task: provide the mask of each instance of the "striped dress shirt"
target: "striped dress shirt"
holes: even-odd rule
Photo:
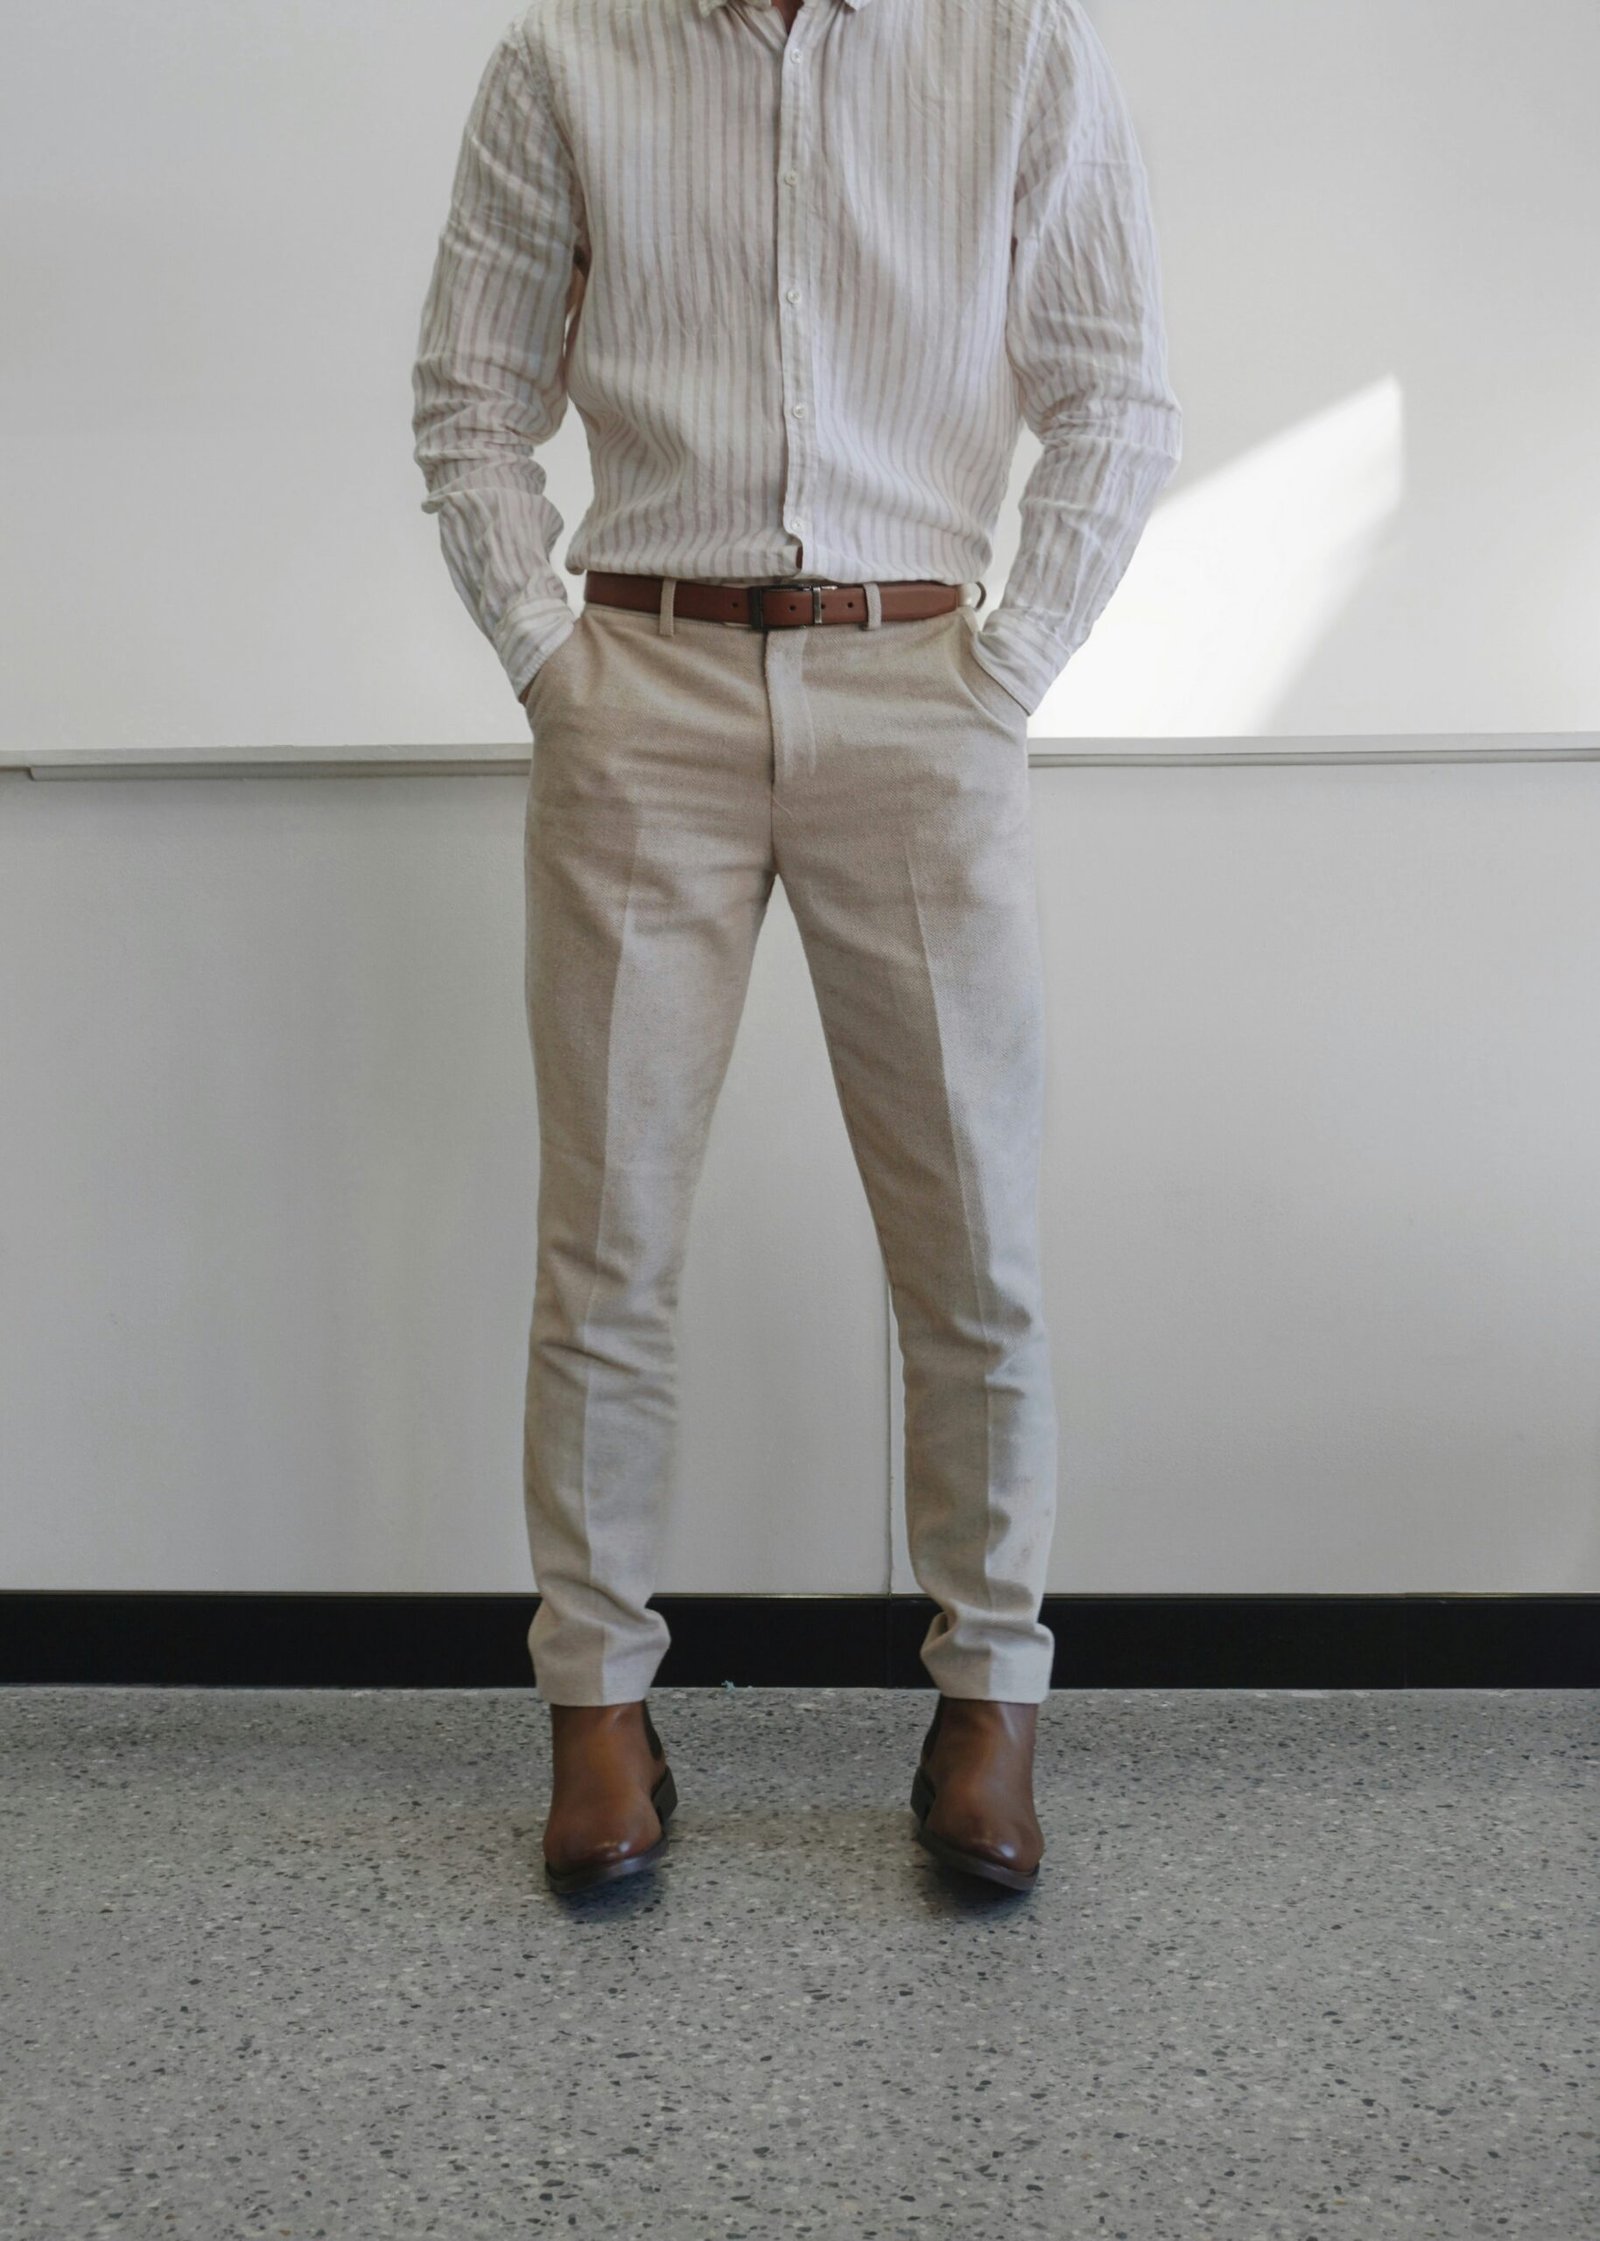
[[[1031,713],[1105,606],[1180,455],[1180,408],[1170,388],[1148,182],[1124,96],[1079,0],[805,0],[791,29],[766,0],[537,0],[506,27],[485,66],[467,119],[421,322],[413,379],[415,452],[452,580],[520,696],[576,619],[551,553],[562,528],[538,455],[574,401],[586,427],[594,491],[564,565],[718,580],[982,582],[1022,420],[1043,447],[1022,491],[1020,548],[974,644],[981,662]]]

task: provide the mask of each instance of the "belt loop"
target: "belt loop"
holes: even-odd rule
[[[669,575],[664,575],[661,580],[662,586],[658,622],[659,635],[675,636],[674,600],[676,579]]]
[[[867,619],[862,627],[868,629],[881,627],[882,619],[881,590],[878,582],[870,581],[863,585],[867,609]]]

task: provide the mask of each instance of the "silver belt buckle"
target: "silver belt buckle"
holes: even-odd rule
[[[795,627],[788,624],[769,624],[764,617],[764,597],[767,591],[788,588],[810,592],[812,605],[811,622],[819,624],[823,621],[822,592],[825,587],[820,584],[806,584],[800,579],[780,579],[766,584],[750,586],[749,619],[751,627],[766,633],[773,628]]]

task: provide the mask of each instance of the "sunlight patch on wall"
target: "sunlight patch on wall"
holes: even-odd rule
[[[1031,738],[1259,735],[1374,563],[1403,492],[1403,394],[1391,375],[1265,441],[1158,507],[1113,599],[1030,720]]]

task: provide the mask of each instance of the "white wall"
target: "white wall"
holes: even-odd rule
[[[1592,243],[1600,237],[1599,8],[1575,0],[1095,0],[1093,12],[1134,105],[1156,195],[1186,455],[1122,590],[1032,726],[1035,736],[1580,730],[1600,724],[1600,309]],[[7,531],[0,566],[9,658],[0,667],[0,743],[37,749],[526,739],[500,669],[449,586],[410,450],[410,371],[421,304],[472,88],[513,0],[449,0],[396,9],[373,0],[152,0],[86,11],[8,0],[0,94]],[[585,435],[574,411],[548,451],[552,491],[570,533],[588,500]],[[988,582],[998,597],[1013,547],[1016,495],[1037,448],[1025,432]]]
[[[1151,536],[1095,635],[1117,618],[1116,692],[1079,656],[1075,686],[1035,721],[1038,736],[1081,731],[1286,734],[1585,730],[1600,724],[1600,135],[1600,6],[1582,0],[1092,0],[1092,11],[1132,100],[1156,194],[1175,384],[1185,407],[1185,460]],[[1181,680],[1151,720],[1144,674],[1154,666]],[[1293,655],[1282,675],[1268,656],[1281,641]]]
[[[1051,1040],[1043,1229],[1063,1448],[1052,1585],[1080,1590],[1600,1590],[1600,1046],[1592,1016],[1600,972],[1600,759],[1511,763],[1463,760],[1034,769]],[[0,779],[0,1041],[9,1067],[0,1176],[0,1581],[25,1588],[502,1589],[529,1584],[519,1480],[524,1351],[532,1285],[538,1147],[522,1014],[520,837],[525,764],[501,776]],[[683,1286],[680,1474],[664,1590],[909,1590],[898,1516],[899,1379],[874,1233],[844,1132],[799,943],[781,884],[774,891],[737,1047],[714,1121]]]
[[[1032,724],[1053,1045],[1045,1233],[1064,1437],[1055,1585],[1117,1589],[1600,1588],[1597,765],[1480,760],[1481,746],[1600,732],[1600,296],[1591,283],[1600,176],[1588,112],[1600,57],[1593,0],[1099,0],[1094,11],[1138,116],[1156,196],[1187,456],[1117,597]],[[0,84],[7,535],[1,554],[0,759],[303,749],[290,776],[43,784],[0,772],[0,1580],[12,1586],[487,1588],[527,1582],[517,1476],[537,1157],[521,998],[519,822],[527,727],[447,579],[409,451],[415,329],[471,90],[512,0],[394,10],[359,0],[157,0],[88,14],[12,0]],[[908,1588],[897,1515],[898,1379],[877,1255],[781,886],[708,1156],[684,1289],[682,1475],[664,1588]],[[1402,756],[1414,734],[1470,734],[1454,762],[1151,767],[1140,740],[1259,743],[1326,732]],[[319,759],[475,742],[491,775],[312,777]],[[569,534],[588,499],[583,428],[572,414],[548,457]],[[1024,435],[988,581],[1001,591],[1033,440]],[[1077,737],[1131,767],[1061,764],[1044,747]]]

